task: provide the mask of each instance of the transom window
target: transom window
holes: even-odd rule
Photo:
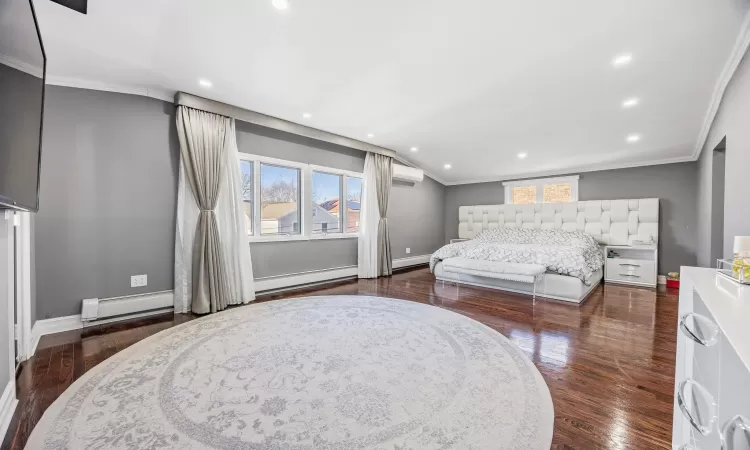
[[[242,177],[242,193],[246,223],[246,229],[251,241],[301,240],[323,238],[345,238],[356,237],[359,230],[360,205],[363,174],[327,167],[323,167],[259,156],[240,153],[239,161]]]
[[[579,176],[574,176],[538,179],[509,182],[504,182],[505,200],[505,204],[524,204],[570,202],[578,200],[578,184]]]

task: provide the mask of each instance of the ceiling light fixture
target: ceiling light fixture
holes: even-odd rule
[[[627,136],[626,141],[629,143],[633,143],[638,142],[641,138],[641,136],[637,134],[631,134]]]
[[[313,115],[307,112],[306,112],[302,114],[304,119],[310,119],[312,116]]]
[[[413,152],[417,152],[419,151],[418,147],[412,147],[409,149]]]
[[[367,136],[369,138],[374,138],[375,135],[372,133],[368,133]]]
[[[637,98],[628,98],[622,102],[622,107],[625,108],[631,108],[638,105],[639,103],[639,99]]]
[[[206,79],[200,79],[199,82],[200,85],[206,88],[211,88],[212,86],[212,82]]]
[[[520,159],[524,159],[528,156],[526,152],[520,152],[522,153],[518,153],[517,157]]]
[[[620,67],[624,66],[628,64],[632,61],[632,55],[630,54],[621,54],[623,55],[619,55],[612,60],[612,65],[615,67]]]
[[[272,4],[275,8],[280,10],[284,10],[288,9],[289,5],[289,1],[287,0],[272,0]]]
[[[447,169],[451,169],[452,165],[451,167],[451,164],[444,164],[444,169],[449,170]]]

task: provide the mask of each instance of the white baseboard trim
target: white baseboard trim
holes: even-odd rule
[[[82,328],[81,314],[54,318],[41,320],[37,320],[33,327],[32,336],[38,336],[40,337],[44,335],[74,330]]]
[[[15,396],[15,384],[14,380],[10,380],[6,385],[0,398],[0,443],[4,439],[16,408],[18,401]]]
[[[419,255],[421,256],[408,257],[404,258],[394,259],[392,263],[392,268],[401,268],[424,264],[428,263],[431,255]]]
[[[255,281],[255,288],[257,293],[265,293],[271,291],[279,291],[295,287],[312,285],[339,279],[352,278],[357,276],[357,266],[348,266],[331,269],[298,273],[257,279]],[[394,259],[392,265],[393,268],[401,268],[428,263],[431,255],[422,255],[413,257]]]

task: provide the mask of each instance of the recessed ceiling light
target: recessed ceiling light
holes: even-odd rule
[[[637,98],[628,98],[622,102],[622,107],[625,108],[631,108],[638,105],[639,103],[639,99]]]
[[[208,88],[212,87],[212,82],[206,79],[200,79],[199,82],[200,85],[204,87]]]
[[[412,147],[409,149],[413,152],[417,152],[419,151],[418,147]]]
[[[287,0],[272,0],[272,3],[274,7],[280,10],[284,10],[288,9],[289,5],[289,1]]]
[[[628,64],[632,61],[632,55],[630,54],[623,54],[615,57],[612,61],[612,65],[615,67],[620,67],[624,66]]]
[[[639,141],[641,138],[641,136],[637,134],[631,134],[627,136],[626,141],[630,143],[634,143]]]
[[[308,119],[309,119],[313,116],[311,115],[313,114],[307,112],[303,113],[303,118]]]
[[[451,164],[444,164],[444,169],[451,169],[452,165],[451,167]]]
[[[367,136],[369,138],[373,138],[375,135],[372,133],[368,133]]]
[[[522,153],[518,153],[517,157],[520,159],[524,159],[528,156],[526,152],[520,152]]]

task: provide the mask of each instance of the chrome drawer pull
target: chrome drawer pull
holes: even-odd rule
[[[640,276],[639,275],[631,274],[627,274],[621,273],[618,275],[626,277],[633,277],[640,278]]]
[[[679,328],[686,336],[697,343],[707,347],[715,345],[718,341],[718,337],[719,331],[717,326],[708,318],[699,314],[690,312],[682,316],[679,321]],[[692,321],[693,329],[687,324]]]
[[[736,431],[738,430],[744,432],[739,436],[744,435],[744,445],[738,448],[746,448],[750,447],[750,420],[740,415],[737,415],[726,422],[722,428],[720,437],[721,439],[721,446],[722,450],[735,450],[736,438]]]
[[[679,383],[677,391],[677,395],[678,405],[683,414],[688,420],[693,428],[705,437],[710,434],[713,428],[716,417],[716,405],[712,395],[701,385],[691,379],[687,379]],[[691,388],[692,395],[687,399],[685,395],[685,391],[686,387]],[[696,409],[695,414],[689,410],[688,400],[690,400],[692,404]],[[707,407],[708,411],[702,412],[700,410],[701,406]],[[703,423],[702,417],[709,419]]]
[[[618,265],[623,266],[638,267],[642,267],[638,264],[626,263],[622,263]]]

